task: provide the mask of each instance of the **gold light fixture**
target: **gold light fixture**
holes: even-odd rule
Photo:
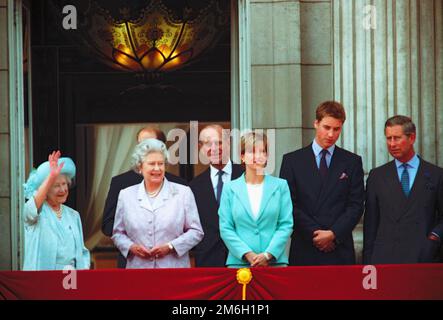
[[[131,18],[131,11],[127,7],[119,9],[121,18],[114,18],[108,10],[101,7],[95,2],[91,2],[91,6],[85,13],[84,35],[84,39],[100,56],[102,61],[113,68],[125,71],[130,71],[146,75],[176,70],[192,62],[215,44],[229,20],[226,11],[221,8],[218,1],[213,0],[207,1],[208,5],[196,13],[190,8],[185,8],[181,17],[177,18],[173,11],[169,9],[159,0],[154,0],[141,11],[136,19]]]

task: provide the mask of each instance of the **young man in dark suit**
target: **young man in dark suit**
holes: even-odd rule
[[[198,267],[224,267],[227,259],[227,250],[220,236],[218,211],[223,184],[240,176],[244,170],[240,165],[233,164],[230,159],[230,136],[220,125],[209,125],[202,129],[199,136],[200,155],[210,164],[209,168],[191,181],[190,186],[194,194],[204,233],[204,239],[194,248],[195,264]]]
[[[290,188],[294,211],[294,228],[290,250],[290,265],[336,265],[355,264],[355,255],[352,231],[360,219],[363,212],[364,188],[362,161],[360,156],[340,148],[335,144],[340,135],[346,117],[344,109],[340,103],[333,101],[325,101],[318,106],[316,112],[316,119],[314,123],[316,134],[313,143],[306,147],[284,155],[281,168],[280,177],[287,180]]]
[[[388,152],[394,157],[393,161],[372,170],[369,174],[367,182],[366,200],[364,220],[364,249],[363,254],[364,264],[414,263],[438,262],[438,255],[443,235],[443,169],[427,162],[416,154],[413,146],[416,139],[416,127],[409,117],[398,115],[388,119],[385,124],[385,134]]]
[[[119,194],[121,190],[136,184],[140,184],[144,177],[132,170],[128,171],[123,173],[112,178],[105,204],[102,223],[102,231],[106,236],[111,237],[113,230],[116,208]],[[154,138],[166,143],[166,138],[164,133],[160,130],[154,127],[145,127],[140,130],[137,135],[137,144],[146,139]],[[170,181],[185,185],[187,185],[187,182],[181,178],[166,172],[165,177]],[[126,258],[120,253],[119,253],[117,262],[118,268],[126,268]]]

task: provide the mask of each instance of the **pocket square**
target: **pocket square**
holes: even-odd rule
[[[348,175],[344,172],[343,172],[340,177],[339,180],[346,179],[348,178]]]

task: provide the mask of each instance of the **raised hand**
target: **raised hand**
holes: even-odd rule
[[[61,155],[61,151],[53,151],[48,157],[48,161],[50,170],[49,174],[40,186],[34,196],[34,200],[37,208],[40,209],[43,203],[46,199],[49,191],[51,187],[60,173],[65,163],[58,165],[58,161]]]
[[[58,161],[61,155],[61,153],[58,149],[57,151],[53,151],[50,155],[49,153],[48,159],[50,170],[50,177],[52,178],[56,178],[60,173],[64,165],[63,161],[59,166]]]

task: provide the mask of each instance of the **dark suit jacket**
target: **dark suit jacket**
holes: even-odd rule
[[[197,267],[225,267],[227,256],[227,250],[220,236],[219,226],[218,205],[216,200],[212,183],[210,177],[210,167],[208,169],[195,178],[190,182],[190,186],[194,194],[197,205],[200,218],[204,233],[204,238],[194,249],[195,263]],[[238,178],[244,171],[243,166],[233,163],[232,170],[231,180]]]
[[[361,157],[336,146],[331,161],[327,177],[323,183],[317,166],[311,144],[304,148],[284,155],[281,168],[280,177],[288,181],[294,208],[294,230],[290,250],[289,265],[322,265],[355,264],[355,256],[352,232],[354,228],[359,221],[363,212],[364,192],[363,170]],[[313,244],[313,234],[314,230],[332,230],[336,237],[336,249],[329,253],[320,252]]]
[[[426,238],[433,231],[443,239],[443,169],[429,163],[420,158],[420,164],[409,197],[405,196],[402,190],[395,163],[392,161],[371,171],[367,180],[366,207],[364,219],[364,250],[363,254],[364,264],[401,263],[436,262],[440,243]]]
[[[113,177],[110,186],[106,200],[104,209],[103,214],[102,227],[102,231],[106,236],[111,237],[113,230],[115,214],[118,198],[118,196],[121,190],[136,184],[140,184],[144,177],[130,169],[129,171]],[[185,185],[187,185],[187,182],[181,178],[166,172],[165,176],[169,181],[174,182]],[[118,268],[126,268],[126,260],[124,256],[119,253],[118,260]]]

